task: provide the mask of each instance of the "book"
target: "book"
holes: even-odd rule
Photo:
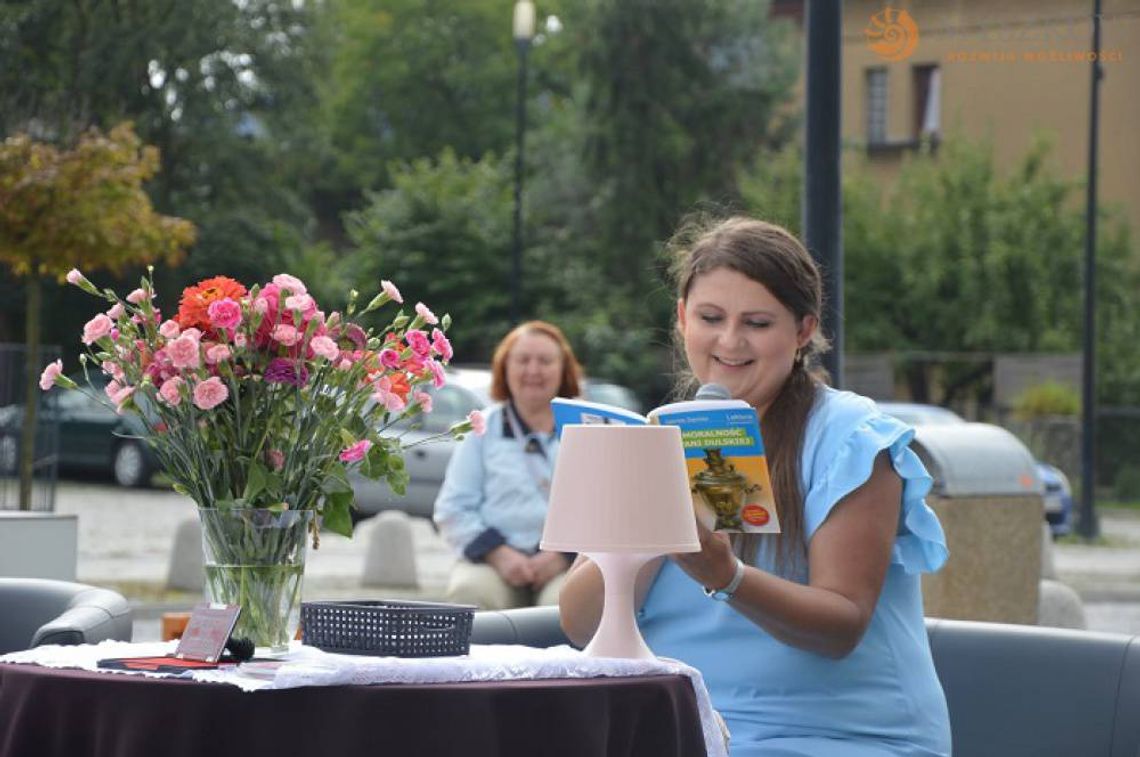
[[[696,517],[711,530],[746,533],[780,533],[780,528],[757,412],[743,400],[701,399],[664,405],[645,415],[614,406],[577,399],[555,398],[552,402],[556,431],[559,435],[567,424],[587,424],[645,425],[655,423],[680,427]]]

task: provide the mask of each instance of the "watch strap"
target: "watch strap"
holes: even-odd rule
[[[704,591],[707,596],[715,600],[724,601],[730,600],[742,582],[745,572],[745,565],[739,557],[736,557],[736,568],[733,577],[727,585],[720,589],[712,589],[705,587]]]

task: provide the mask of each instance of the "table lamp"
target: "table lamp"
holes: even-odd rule
[[[634,586],[639,569],[658,554],[700,551],[680,430],[672,426],[569,425],[563,428],[541,545],[544,550],[583,553],[599,566],[604,580],[604,606],[598,630],[584,651],[590,656],[654,659],[636,624],[634,613]]]

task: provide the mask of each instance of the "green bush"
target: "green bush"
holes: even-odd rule
[[[1114,498],[1121,501],[1140,501],[1140,467],[1128,466],[1119,470],[1115,478],[1113,490]]]
[[[1068,385],[1053,381],[1047,381],[1026,389],[1014,402],[1014,414],[1018,419],[1027,420],[1050,416],[1077,416],[1080,411],[1080,398],[1076,390]]]

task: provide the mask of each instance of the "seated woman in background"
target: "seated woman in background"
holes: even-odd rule
[[[645,640],[656,655],[680,659],[701,670],[715,706],[728,724],[732,757],[949,755],[950,733],[946,701],[935,671],[924,626],[920,573],[937,570],[948,557],[941,525],[923,500],[932,481],[909,445],[914,430],[880,411],[870,399],[829,388],[809,366],[826,345],[818,330],[822,301],[820,272],[800,242],[780,226],[736,217],[711,228],[680,253],[676,267],[678,285],[677,330],[690,369],[700,383],[719,383],[759,412],[782,534],[713,533],[698,522],[701,551],[656,560],[644,567],[637,584],[638,619]],[[581,556],[568,576],[560,601],[563,628],[576,643],[586,643],[596,630],[602,603],[601,575],[596,566]]]
[[[464,438],[449,463],[444,482],[435,504],[434,520],[444,538],[460,556],[449,577],[448,601],[476,605],[484,609],[502,609],[539,604],[554,604],[572,556],[538,549],[547,510],[549,487],[557,451],[551,400],[556,396],[575,397],[580,392],[581,367],[560,329],[543,321],[531,321],[514,328],[498,345],[493,355],[491,397],[499,402],[486,413],[486,434]]]

